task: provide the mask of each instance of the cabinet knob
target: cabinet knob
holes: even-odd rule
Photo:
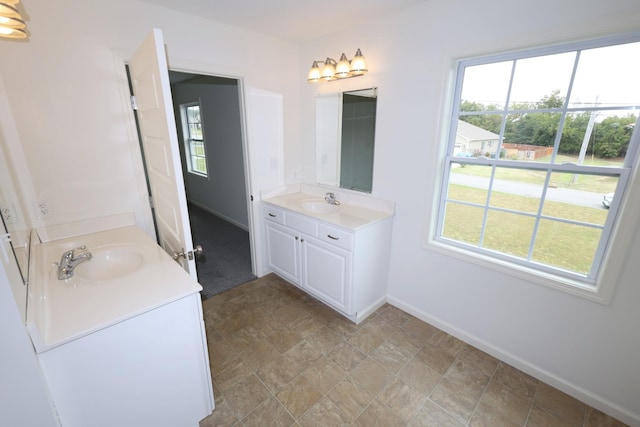
[[[339,240],[339,237],[335,237],[329,234],[328,233],[327,237],[333,240]]]
[[[297,236],[295,236],[295,240],[299,240],[299,237]]]

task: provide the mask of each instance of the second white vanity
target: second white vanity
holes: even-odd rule
[[[187,274],[159,246],[137,227],[129,226],[56,240],[35,245],[27,312],[27,324],[61,427],[105,426],[197,426],[214,408],[213,394],[200,295],[201,286]],[[55,264],[63,254],[75,249],[80,254],[92,253],[89,259],[77,264],[71,277],[62,280],[58,278],[59,267]]]
[[[266,250],[267,264],[274,272],[330,306],[354,322],[359,323],[386,302],[388,265],[394,208],[393,203],[347,192],[334,192],[339,205],[328,203],[325,199],[327,190],[317,186],[299,185],[263,195],[263,212],[266,240]]]

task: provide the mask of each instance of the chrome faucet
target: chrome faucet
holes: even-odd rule
[[[92,254],[86,251],[86,246],[82,246],[77,248],[69,250],[63,253],[59,263],[57,263],[58,269],[58,279],[63,280],[67,279],[73,276],[74,270],[77,265],[92,258]],[[76,251],[85,251],[85,252],[76,255]]]
[[[340,203],[339,201],[335,199],[335,196],[333,192],[327,192],[326,195],[325,199],[329,204],[336,205],[340,205]]]

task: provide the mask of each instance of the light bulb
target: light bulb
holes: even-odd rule
[[[17,28],[21,29],[26,27],[26,24],[21,20],[17,18],[9,17],[4,16],[0,15],[0,26],[11,28]]]
[[[18,39],[27,37],[27,34],[21,29],[15,28],[11,28],[0,25],[0,37],[9,38],[14,38]]]
[[[321,72],[319,67],[317,61],[314,61],[308,75],[308,82],[318,82],[321,76]]]
[[[365,58],[362,54],[360,49],[358,48],[356,53],[354,57],[351,62],[351,73],[358,75],[368,72]]]
[[[351,66],[349,61],[344,53],[343,52],[340,58],[340,61],[337,63],[335,71],[336,77],[341,78],[348,77],[350,73],[350,70]]]
[[[335,64],[334,66],[335,61],[329,58],[327,58],[323,67],[322,72],[322,78],[327,81],[334,80],[335,78]]]

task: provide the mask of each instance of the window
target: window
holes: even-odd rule
[[[460,61],[458,67],[453,108],[435,238],[436,242],[511,268],[560,281],[564,285],[595,291],[605,255],[611,243],[611,233],[618,216],[619,201],[627,186],[627,179],[637,157],[639,135],[636,130],[640,108],[640,84],[636,76],[640,68],[640,38],[610,39]]]
[[[188,172],[205,177],[208,177],[207,166],[206,151],[205,147],[203,126],[201,118],[200,103],[182,104],[181,109],[185,147],[185,153],[187,161],[187,166]]]

